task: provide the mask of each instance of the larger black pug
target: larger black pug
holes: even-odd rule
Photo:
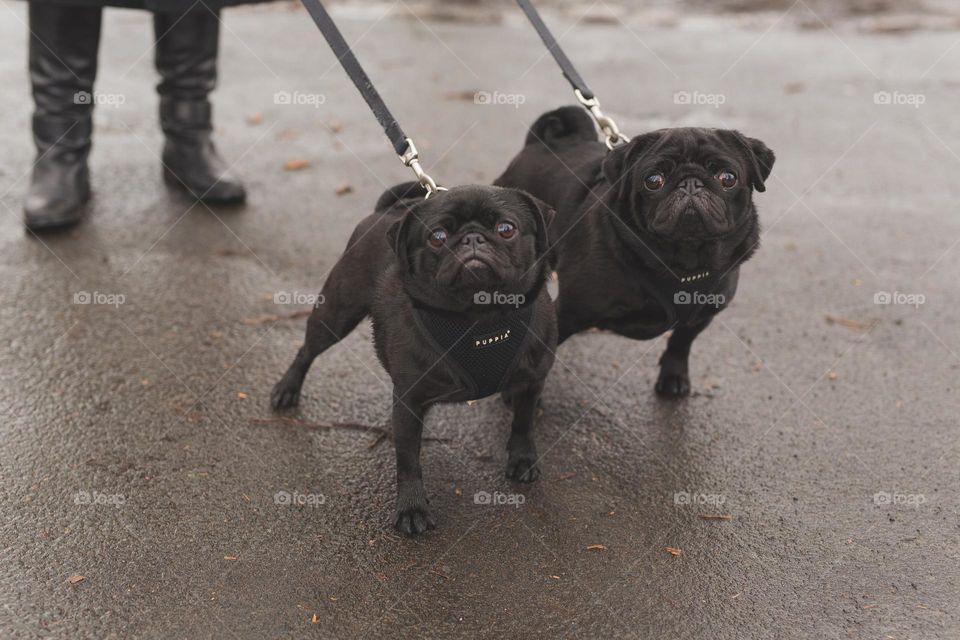
[[[553,211],[524,192],[489,186],[463,186],[425,198],[417,183],[406,183],[383,193],[372,214],[360,222],[322,288],[322,296],[308,320],[305,341],[286,373],[273,389],[271,403],[276,410],[296,405],[305,376],[314,358],[350,333],[363,318],[372,315],[376,353],[393,381],[392,423],[397,465],[397,506],[395,527],[411,535],[434,527],[422,479],[420,449],[423,421],[429,407],[436,403],[467,401],[500,392],[511,397],[514,414],[508,446],[507,477],[529,483],[539,476],[532,430],[537,402],[553,360],[557,336],[556,313],[545,288],[548,266],[546,228]]]
[[[636,339],[650,339],[672,329],[655,389],[664,396],[681,397],[690,393],[688,362],[692,341],[730,301],[737,288],[740,265],[754,254],[759,238],[759,221],[752,199],[753,190],[762,191],[774,163],[774,153],[762,142],[731,130],[692,128],[665,129],[641,135],[610,151],[599,140],[592,118],[581,108],[573,105],[544,114],[532,125],[524,148],[494,184],[523,189],[554,207],[557,213],[549,233],[559,277],[559,341],[593,326]]]

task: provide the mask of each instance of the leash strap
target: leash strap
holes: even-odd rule
[[[379,94],[329,14],[319,0],[301,0],[304,6],[323,35],[331,49],[380,124],[403,164],[413,170],[419,183],[426,191],[426,198],[445,188],[438,186],[434,180],[424,172],[420,164],[418,152],[412,140],[405,133]]]
[[[620,132],[615,122],[601,111],[599,101],[572,64],[530,0],[517,0],[518,4],[538,33],[541,39],[561,69],[564,76],[572,86],[579,102],[588,109],[603,132],[607,146],[611,149],[620,144],[629,142],[629,138]]]

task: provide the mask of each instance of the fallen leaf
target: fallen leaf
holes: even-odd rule
[[[244,392],[238,392],[237,397],[240,399],[244,399],[248,398],[248,394]]]
[[[217,249],[210,254],[216,257],[236,257],[245,255],[246,252],[234,249],[226,248],[221,249]]]
[[[679,556],[682,554],[682,550],[680,548],[670,547],[665,547],[665,551],[672,555],[673,556]]]
[[[309,166],[309,161],[301,159],[292,159],[284,162],[283,167],[284,171],[298,171],[303,169]]]
[[[443,96],[445,100],[456,100],[469,101],[473,102],[477,100],[478,91],[474,90],[455,90],[446,92]]]
[[[234,561],[238,559],[237,558],[236,556],[229,555],[225,555],[224,558],[224,560],[230,561]]]
[[[456,486],[454,490],[455,495],[458,497],[462,496],[462,490],[460,486]]]
[[[830,372],[829,372],[827,376],[829,380],[835,380],[838,378],[838,374],[836,372],[832,371]]]
[[[69,577],[68,581],[72,584],[76,584],[85,580],[85,576],[77,574],[78,575],[73,575]]]
[[[827,314],[826,319],[827,323],[831,325],[835,324],[854,331],[863,331],[871,328],[875,322],[866,322]]]
[[[295,312],[280,315],[276,314],[268,314],[252,318],[243,319],[242,324],[253,326],[284,320],[297,319],[309,316],[312,310],[300,310]]]
[[[602,544],[591,544],[586,547],[586,549],[591,550],[605,550],[607,549],[606,545]]]
[[[557,481],[564,481],[572,478],[576,476],[578,472],[569,472],[567,473],[561,474],[561,475],[557,477]]]
[[[263,120],[263,116],[259,113],[255,113],[250,115],[246,117],[247,124],[252,125],[256,125],[260,124]]]
[[[344,182],[337,186],[335,190],[335,194],[339,196],[347,194],[353,192],[353,187],[348,183]]]
[[[316,613],[315,612],[312,616],[311,621],[312,624],[317,624],[318,622],[318,617]]]
[[[786,83],[783,88],[784,92],[788,94],[794,94],[802,92],[806,87],[805,83],[798,81]]]

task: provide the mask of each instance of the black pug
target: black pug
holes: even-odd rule
[[[421,433],[426,412],[435,403],[468,401],[501,392],[511,397],[514,414],[508,448],[507,477],[529,483],[539,476],[532,430],[537,402],[553,360],[557,336],[556,313],[545,287],[548,270],[547,224],[554,212],[522,191],[489,186],[463,186],[440,192],[426,200],[418,183],[405,183],[387,191],[380,198],[373,213],[358,224],[344,252],[324,283],[321,300],[308,319],[305,343],[270,397],[274,409],[296,406],[305,376],[314,358],[350,333],[365,316],[372,315],[376,353],[393,381],[392,427],[396,452],[397,480],[396,528],[411,535],[434,527],[422,478],[420,462]]]
[[[531,128],[524,147],[494,184],[525,190],[556,209],[556,218],[548,231],[559,277],[559,342],[592,326],[635,339],[651,339],[672,329],[655,389],[663,396],[678,397],[690,394],[688,362],[692,341],[732,299],[737,287],[740,265],[752,256],[759,241],[759,221],[752,199],[753,190],[762,191],[774,163],[774,154],[764,143],[731,130],[692,128],[666,129],[643,134],[609,151],[599,138],[592,118],[579,106],[568,106],[542,115]]]

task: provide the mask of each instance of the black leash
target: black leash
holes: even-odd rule
[[[426,191],[426,198],[445,188],[438,186],[432,178],[424,172],[420,164],[417,150],[412,140],[406,136],[399,124],[377,91],[329,14],[319,0],[302,0],[303,4],[342,66],[360,93],[379,122],[403,164],[413,170],[420,184]]]
[[[620,132],[613,120],[602,113],[599,101],[572,64],[530,0],[517,0],[518,4],[534,27],[545,45],[561,69],[564,76],[572,86],[579,102],[588,109],[605,135],[607,147],[611,149],[618,144],[629,142],[629,138]]]

